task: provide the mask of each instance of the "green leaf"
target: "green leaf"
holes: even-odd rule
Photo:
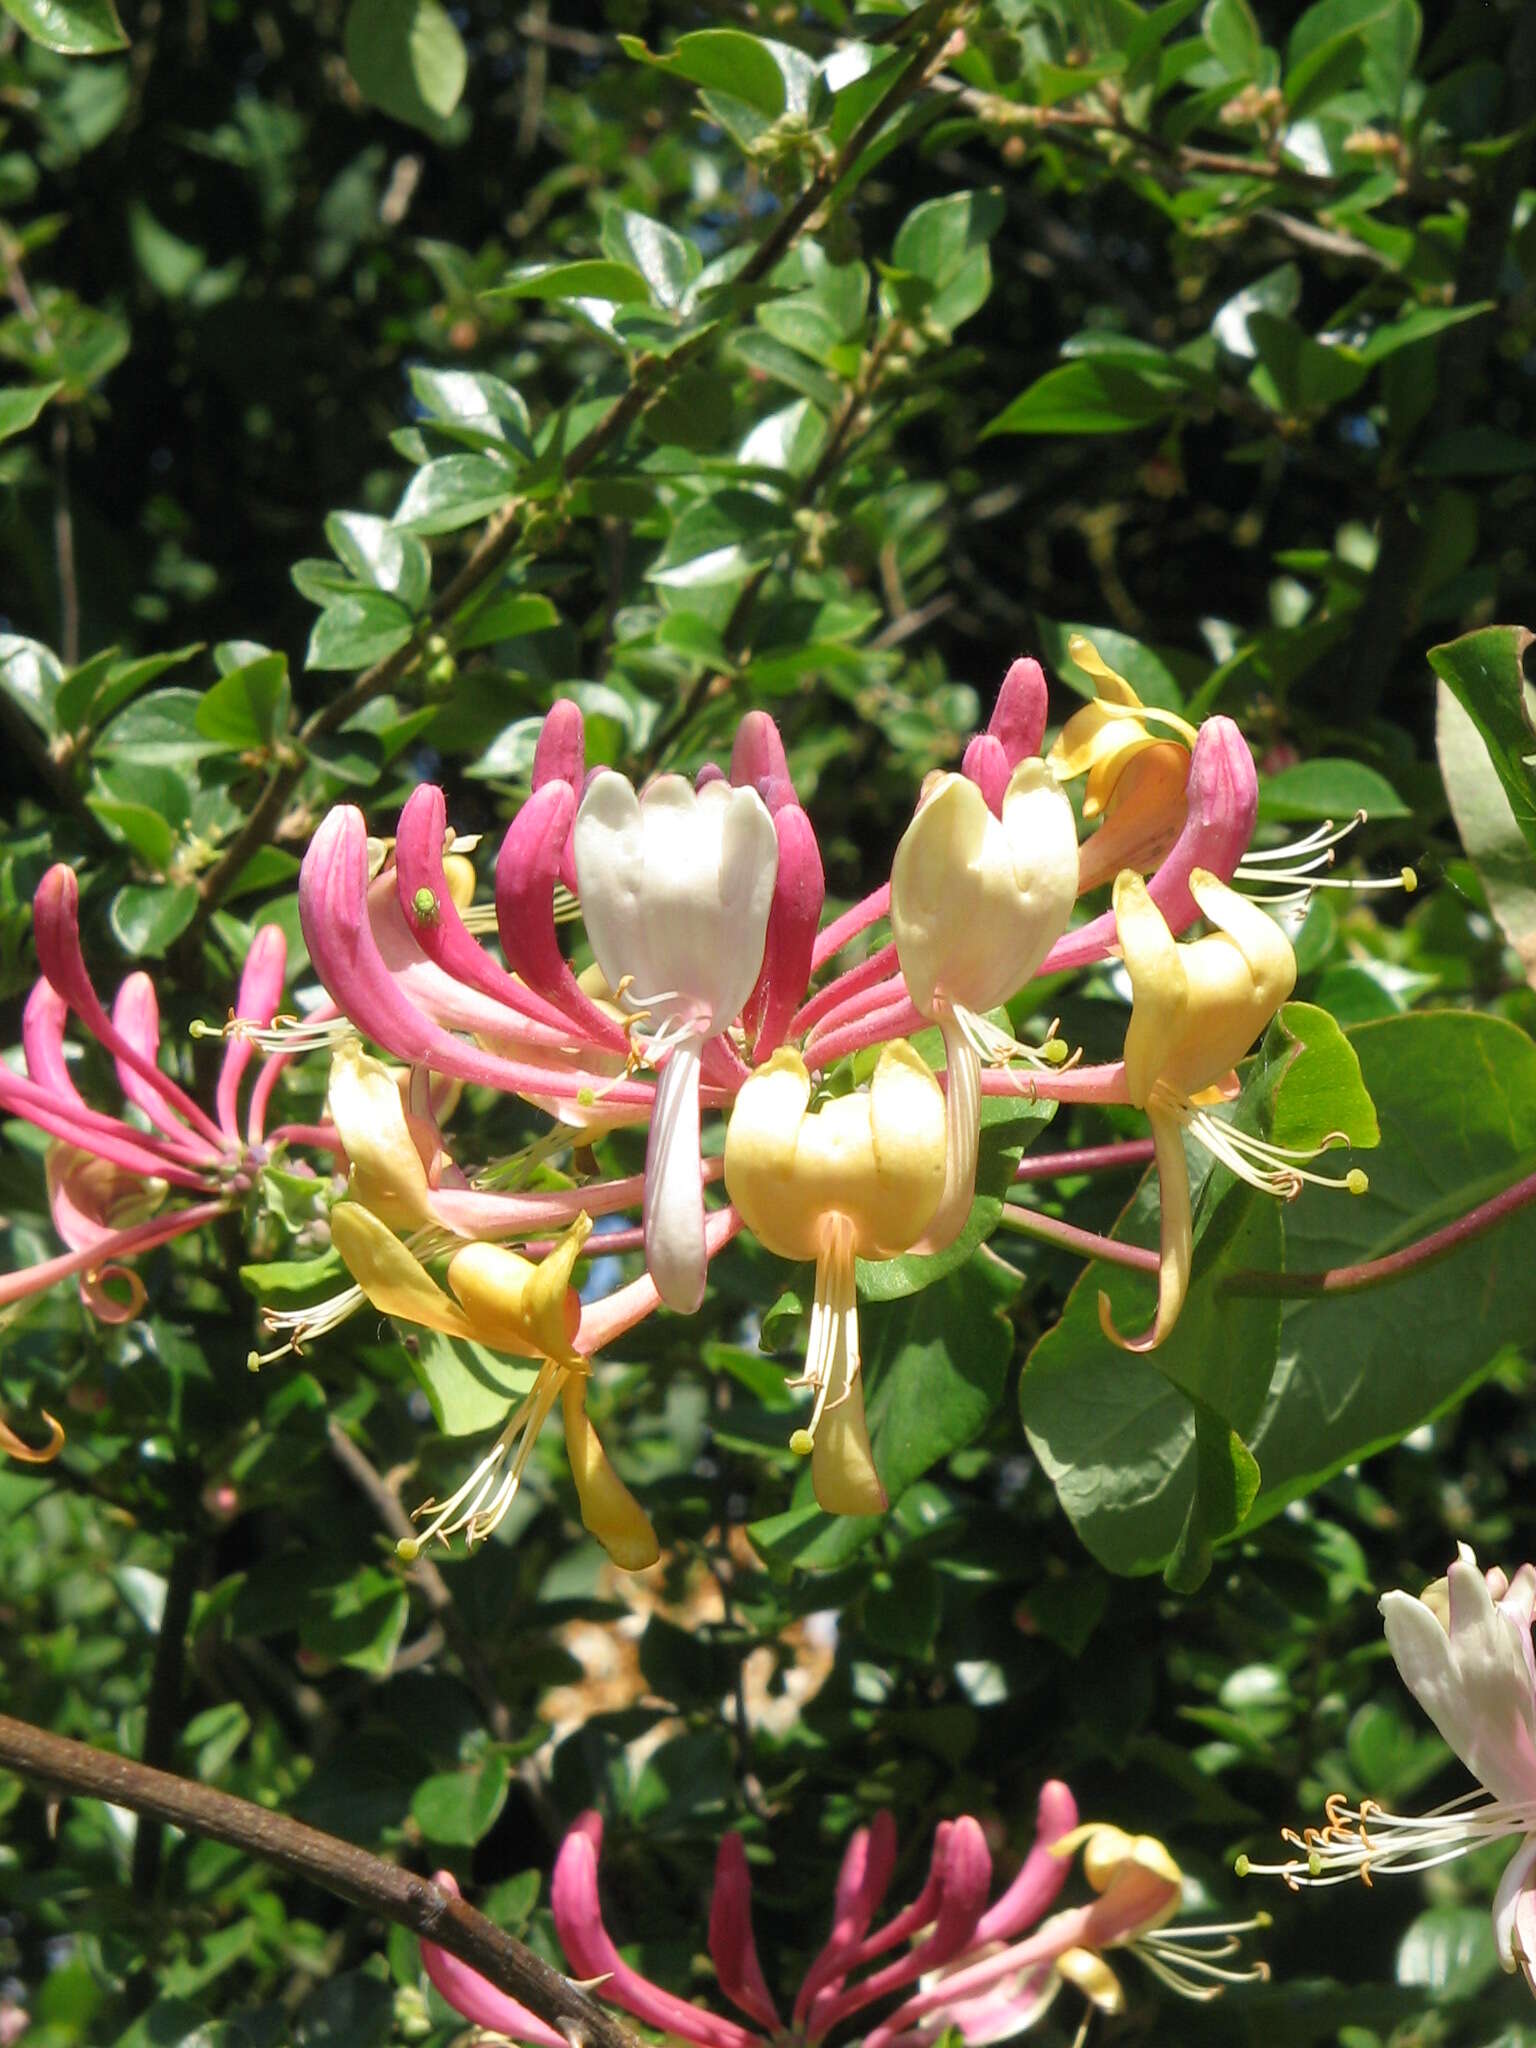
[[[1263,403],[1279,411],[1302,411],[1330,406],[1355,392],[1366,379],[1369,370],[1354,352],[1338,346],[1328,346],[1306,335],[1293,321],[1258,310],[1248,317],[1248,332],[1258,356],[1248,384]]]
[[[325,522],[326,537],[337,556],[358,580],[396,599],[413,614],[421,611],[431,584],[431,559],[424,542],[388,521],[371,515],[338,512],[330,515]]]
[[[1210,0],[1202,17],[1201,28],[1204,39],[1230,79],[1247,80],[1255,77],[1262,61],[1263,47],[1260,29],[1246,0]]]
[[[183,933],[196,913],[200,896],[192,883],[162,886],[126,885],[117,892],[108,911],[109,923],[120,944],[132,958],[158,957]]]
[[[59,729],[55,697],[64,678],[63,665],[52,651],[41,643],[16,635],[0,633],[0,687],[46,737],[53,737]]]
[[[301,1644],[312,1653],[382,1678],[389,1673],[404,1633],[409,1611],[409,1597],[403,1583],[375,1568],[365,1568],[337,1585],[312,1589],[298,1625]]]
[[[1353,352],[1363,362],[1372,365],[1384,360],[1402,348],[1495,310],[1495,301],[1483,301],[1464,305],[1442,307],[1424,306],[1413,308],[1395,320],[1377,325],[1357,339],[1352,335],[1346,335]]]
[[[1014,1336],[1005,1314],[1018,1290],[1018,1274],[985,1251],[911,1300],[860,1311],[860,1330],[868,1385],[868,1414],[876,1465],[893,1506],[909,1486],[938,1461],[972,1440],[990,1419],[1003,1395]],[[882,1525],[880,1517],[829,1517],[814,1503],[807,1471],[789,1511],[750,1526],[748,1533],[757,1549],[773,1562],[825,1569],[847,1562]]]
[[[351,0],[344,28],[344,50],[348,66],[360,91],[372,104],[401,121],[434,133],[459,104],[467,74],[467,55],[459,33],[441,0]]]
[[[772,548],[772,536],[782,536],[783,510],[766,497],[742,490],[726,489],[688,506],[677,520],[663,548],[647,572],[650,580],[675,589],[691,589],[739,580]]]
[[[1185,386],[1179,378],[1092,359],[1077,359],[1052,370],[1021,394],[982,430],[981,439],[1004,434],[1112,434],[1135,431],[1173,411]]]
[[[1250,331],[1250,320],[1257,312],[1283,317],[1295,311],[1300,301],[1301,287],[1300,271],[1295,263],[1288,262],[1250,282],[1225,302],[1212,319],[1209,331],[1227,352],[1244,360],[1257,356],[1258,346]]]
[[[601,238],[605,254],[617,264],[634,268],[646,280],[653,303],[675,311],[702,268],[702,254],[696,245],[646,214],[613,206],[604,217]]]
[[[195,719],[197,730],[205,736],[241,750],[270,747],[287,728],[291,699],[285,655],[273,652],[224,675],[200,698]]]
[[[1020,1410],[1031,1444],[1080,1538],[1102,1565],[1121,1574],[1159,1570],[1172,1559],[1186,1587],[1209,1561],[1210,1546],[1222,1533],[1223,1503],[1241,1498],[1247,1471],[1222,1430],[1248,1443],[1271,1379],[1280,1324],[1279,1304],[1272,1300],[1222,1297],[1218,1282],[1238,1269],[1279,1265],[1281,1229],[1277,1202],[1211,1172],[1202,1155],[1195,1155],[1191,1182],[1228,1187],[1224,1200],[1197,1203],[1195,1256],[1189,1295],[1175,1329],[1156,1352],[1138,1356],[1112,1348],[1099,1326],[1098,1295],[1107,1292],[1118,1329],[1130,1334],[1151,1320],[1155,1278],[1096,1261],[1073,1286],[1059,1321],[1029,1354],[1019,1388]],[[1110,1234],[1118,1241],[1156,1244],[1158,1216],[1157,1176],[1149,1174]],[[1197,1418],[1202,1407],[1209,1417],[1201,1445]]]
[[[1420,1914],[1412,1923],[1399,1946],[1395,1967],[1398,1983],[1419,1988],[1435,2002],[1465,2000],[1496,1979],[1501,1968],[1491,1920],[1485,1906],[1436,1906]]]
[[[62,729],[72,731],[100,725],[144,687],[174,666],[181,665],[203,650],[201,643],[192,643],[167,653],[130,660],[119,660],[113,648],[73,671],[58,689],[54,710]]]
[[[1212,1567],[1214,1542],[1241,1526],[1252,1506],[1260,1484],[1260,1468],[1236,1431],[1203,1402],[1195,1399],[1195,1483],[1185,1524],[1165,1571],[1165,1580],[1174,1591],[1192,1592],[1200,1588]]]
[[[456,648],[465,651],[548,630],[560,625],[560,616],[553,603],[541,594],[514,591],[492,599],[473,614],[467,626],[453,635]]]
[[[1485,745],[1515,821],[1528,846],[1536,854],[1536,780],[1529,765],[1536,746],[1528,688],[1523,675],[1522,656],[1534,637],[1522,627],[1492,626],[1430,649],[1428,658],[1433,669],[1472,720]]]
[[[418,1346],[410,1354],[410,1363],[431,1405],[439,1430],[445,1435],[455,1437],[483,1432],[504,1422],[512,1405],[532,1386],[538,1367],[488,1350],[476,1343],[422,1330]]]
[[[1306,1151],[1338,1131],[1354,1149],[1373,1149],[1381,1143],[1377,1112],[1363,1081],[1356,1049],[1327,1011],[1313,1004],[1289,1001],[1272,1021],[1249,1075],[1244,1100],[1268,1115],[1270,1139],[1275,1143]]]
[[[747,104],[771,122],[786,110],[786,76],[772,54],[775,46],[757,36],[733,29],[706,29],[682,35],[667,55],[655,55],[638,36],[620,34],[618,41],[628,56],[658,69],[668,70],[700,86],[724,93]]]
[[[485,454],[463,453],[438,458],[419,469],[409,484],[394,518],[395,525],[420,534],[447,533],[478,521],[501,509],[516,490],[516,473],[508,463]]]
[[[1320,757],[1301,762],[1262,779],[1260,795],[1262,819],[1275,821],[1345,819],[1357,811],[1365,811],[1372,820],[1403,818],[1413,815],[1386,779],[1365,765],[1349,760]]]
[[[410,641],[415,626],[410,612],[395,599],[380,593],[362,593],[341,598],[321,612],[313,628],[306,656],[307,670],[363,669],[386,657]]]
[[[1444,1259],[1378,1288],[1286,1303],[1274,1389],[1248,1440],[1265,1474],[1254,1519],[1265,1519],[1342,1467],[1384,1447],[1464,1397],[1493,1367],[1503,1346],[1526,1343],[1536,1312],[1536,1211],[1527,1208]],[[1349,1034],[1380,1123],[1383,1144],[1372,1160],[1370,1191],[1356,1199],[1309,1187],[1286,1211],[1286,1271],[1296,1273],[1353,1264],[1400,1250],[1499,1192],[1536,1166],[1536,1048],[1525,1034],[1499,1018],[1444,1011],[1416,1013],[1362,1025]]]
[[[61,379],[29,386],[15,387],[0,391],[0,442],[31,428],[47,404],[63,387]]]
[[[527,408],[519,393],[501,379],[484,372],[439,369],[415,364],[408,371],[413,394],[434,420],[531,452],[531,423]]]
[[[517,269],[499,284],[486,290],[485,297],[514,299],[536,297],[555,300],[594,299],[614,304],[649,303],[652,295],[645,274],[632,263],[594,258],[564,263],[540,264]]]
[[[0,0],[0,5],[30,39],[57,53],[69,56],[99,55],[128,48],[128,40],[111,0]]]
[[[500,1815],[507,1796],[511,1773],[508,1757],[500,1750],[492,1752],[478,1767],[431,1776],[419,1782],[411,1799],[411,1815],[429,1841],[470,1848],[487,1834]]]
[[[1536,985],[1536,857],[1520,830],[1476,724],[1444,682],[1437,682],[1436,744],[1448,799],[1464,848],[1476,867],[1491,909],[1511,947],[1518,953],[1526,979]]]
[[[135,256],[147,279],[164,297],[183,298],[206,267],[206,251],[182,239],[157,220],[143,203],[135,201],[129,208],[128,219],[130,237]]]

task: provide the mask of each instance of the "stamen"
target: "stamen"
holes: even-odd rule
[[[312,1020],[289,1014],[276,1016],[268,1027],[231,1014],[221,1027],[194,1018],[188,1028],[193,1039],[212,1038],[247,1041],[266,1053],[297,1053],[314,1049],[333,1048],[358,1038],[356,1028],[347,1018]]]
[[[1053,1019],[1040,1046],[1029,1046],[1016,1039],[1010,1032],[981,1015],[959,1004],[952,1004],[950,1010],[962,1034],[983,1066],[1004,1067],[1018,1061],[1036,1070],[1065,1071],[1082,1059],[1081,1047],[1070,1053],[1067,1043],[1057,1035],[1060,1019]]]
[[[1407,1874],[1435,1868],[1494,1841],[1536,1834],[1536,1801],[1507,1803],[1489,1799],[1480,1789],[1420,1816],[1400,1816],[1365,1798],[1354,1808],[1340,1792],[1325,1801],[1325,1826],[1282,1830],[1282,1839],[1302,1853],[1279,1864],[1257,1864],[1241,1855],[1235,1865],[1238,1876],[1279,1876],[1292,1891],[1307,1887],[1325,1887],[1359,1879],[1370,1887],[1376,1874]]]
[[[850,1398],[860,1367],[852,1228],[844,1217],[835,1215],[828,1219],[826,1241],[817,1264],[816,1291],[812,1306],[804,1372],[788,1384],[814,1389],[814,1401],[809,1423],[792,1431],[788,1445],[799,1456],[809,1456],[815,1447],[816,1432],[829,1406],[829,1396],[839,1358],[846,1358],[848,1366],[843,1387],[830,1407],[835,1408]]]
[[[414,1562],[426,1544],[439,1539],[446,1547],[452,1537],[463,1530],[469,1549],[492,1535],[512,1506],[540,1431],[570,1374],[567,1367],[545,1360],[531,1389],[518,1403],[493,1446],[458,1489],[440,1506],[431,1498],[415,1510],[413,1520],[431,1514],[432,1519],[420,1535],[399,1539],[395,1551],[402,1563]],[[501,1472],[502,1462],[515,1443],[516,1448],[509,1470]]]
[[[1252,1186],[1286,1200],[1295,1199],[1305,1183],[1343,1190],[1358,1196],[1369,1191],[1369,1179],[1365,1171],[1355,1166],[1339,1177],[1312,1171],[1307,1164],[1325,1151],[1350,1143],[1346,1132],[1329,1131],[1316,1146],[1305,1150],[1282,1146],[1242,1130],[1202,1110],[1181,1106],[1179,1112],[1186,1129],[1209,1153],[1238,1178]]]
[[[284,1341],[272,1350],[261,1352],[252,1349],[247,1355],[247,1368],[254,1372],[287,1356],[302,1357],[306,1345],[337,1327],[365,1304],[366,1297],[360,1287],[353,1285],[320,1302],[291,1310],[262,1309],[261,1324],[272,1335],[284,1334]]]
[[[1270,910],[1302,907],[1317,887],[1367,893],[1400,889],[1411,895],[1417,888],[1417,874],[1411,866],[1403,866],[1396,877],[1350,879],[1333,877],[1322,872],[1334,864],[1334,848],[1353,834],[1368,818],[1363,808],[1340,828],[1329,819],[1300,839],[1274,848],[1248,851],[1234,871],[1234,880],[1248,884],[1255,889],[1279,892],[1255,895],[1254,899]]]

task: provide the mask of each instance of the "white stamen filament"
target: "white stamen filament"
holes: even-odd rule
[[[1290,1200],[1299,1194],[1305,1182],[1361,1195],[1369,1190],[1369,1177],[1356,1166],[1340,1177],[1312,1171],[1307,1164],[1325,1151],[1350,1142],[1343,1131],[1331,1131],[1314,1147],[1305,1150],[1278,1145],[1241,1130],[1204,1110],[1182,1105],[1179,1113],[1186,1130],[1217,1160],[1238,1178],[1262,1191]]]
[[[222,1026],[210,1024],[203,1020],[193,1020],[188,1028],[191,1037],[245,1040],[267,1053],[294,1053],[335,1047],[358,1038],[356,1027],[344,1017],[316,1021],[285,1013],[274,1018],[268,1027],[231,1015]]]
[[[402,1538],[395,1548],[404,1562],[414,1561],[424,1545],[436,1539],[446,1544],[462,1530],[470,1549],[493,1534],[512,1506],[539,1434],[569,1375],[569,1368],[545,1360],[531,1389],[517,1404],[493,1446],[458,1489],[440,1506],[431,1498],[415,1510],[413,1520],[430,1514],[432,1519],[418,1537]],[[516,1447],[509,1469],[502,1473],[503,1460],[515,1443]]]
[[[812,1389],[814,1397],[810,1422],[791,1433],[790,1446],[799,1455],[809,1455],[814,1448],[816,1432],[829,1405],[831,1388],[840,1387],[830,1404],[834,1409],[848,1399],[860,1371],[853,1233],[847,1218],[836,1214],[828,1218],[822,1252],[817,1263],[815,1295],[811,1311],[805,1369],[790,1385]]]
[[[1203,2003],[1221,1996],[1227,1985],[1268,1981],[1271,1973],[1268,1963],[1261,1959],[1239,1968],[1222,1967],[1231,1958],[1242,1954],[1242,1936],[1271,1926],[1271,1916],[1262,1912],[1247,1920],[1208,1926],[1167,1927],[1139,1936],[1131,1945],[1144,1965],[1165,1985],[1179,1995]]]
[[[1360,1879],[1369,1887],[1377,1873],[1407,1874],[1437,1867],[1492,1842],[1536,1834],[1536,1801],[1509,1803],[1493,1800],[1480,1790],[1419,1816],[1397,1816],[1368,1798],[1351,1807],[1343,1794],[1333,1794],[1325,1804],[1326,1823],[1322,1828],[1284,1829],[1282,1838],[1302,1853],[1280,1864],[1255,1864],[1245,1857],[1237,1859],[1237,1875],[1278,1875],[1291,1890],[1334,1885]]]
[[[1405,865],[1395,877],[1353,879],[1333,877],[1323,872],[1333,865],[1335,847],[1350,836],[1367,820],[1367,813],[1361,809],[1341,828],[1328,819],[1303,838],[1274,848],[1248,851],[1234,871],[1234,880],[1278,893],[1259,894],[1253,899],[1272,910],[1304,906],[1314,889],[1327,888],[1366,893],[1400,889],[1411,894],[1418,888],[1414,868]]]
[[[1069,1055],[1065,1042],[1056,1036],[1060,1019],[1053,1019],[1040,1046],[1029,1046],[1016,1039],[1009,1031],[962,1005],[949,1004],[949,1011],[967,1042],[984,1066],[1006,1066],[1016,1061],[1038,1070],[1062,1071],[1081,1060],[1081,1048]]]

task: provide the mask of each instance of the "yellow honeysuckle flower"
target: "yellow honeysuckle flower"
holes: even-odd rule
[[[429,1163],[440,1157],[440,1140],[435,1121],[428,1116],[409,1116],[401,1093],[401,1074],[364,1052],[355,1039],[338,1046],[333,1055],[327,1087],[327,1113],[343,1144],[349,1167],[348,1191],[351,1197],[391,1227],[410,1228],[431,1223]]]
[[[1289,1200],[1307,1179],[1364,1193],[1367,1176],[1355,1168],[1340,1182],[1306,1171],[1303,1163],[1317,1155],[1268,1143],[1209,1115],[1208,1104],[1230,1092],[1232,1071],[1292,992],[1297,967],[1289,941],[1269,916],[1202,868],[1190,874],[1190,891],[1213,932],[1192,942],[1177,943],[1140,874],[1126,869],[1116,879],[1113,901],[1121,952],[1132,984],[1133,1008],[1125,1039],[1124,1062],[1128,1100],[1148,1114],[1155,1148],[1161,1207],[1161,1256],[1157,1313],[1152,1326],[1137,1339],[1124,1339],[1114,1327],[1107,1295],[1098,1297],[1101,1326],[1114,1343],[1128,1350],[1149,1351],[1164,1341],[1177,1320],[1187,1291],[1192,1253],[1192,1218],[1184,1135],[1187,1130],[1223,1165],[1250,1184]],[[1344,1139],[1334,1132],[1315,1151]]]
[[[558,1398],[562,1405],[568,1455],[584,1524],[621,1567],[638,1571],[655,1562],[660,1552],[649,1520],[609,1463],[584,1408],[589,1361],[573,1348],[581,1307],[570,1282],[574,1262],[593,1226],[582,1214],[543,1260],[535,1263],[499,1245],[471,1242],[449,1259],[447,1294],[373,1210],[348,1200],[331,1211],[332,1242],[370,1302],[385,1315],[542,1362],[531,1389],[515,1406],[493,1448],[446,1503],[427,1502],[418,1513],[433,1513],[423,1536],[398,1546],[406,1560],[417,1555],[423,1541],[465,1531],[471,1544],[490,1536],[514,1500],[538,1433]]]
[[[730,1199],[765,1248],[784,1258],[817,1262],[805,1377],[815,1396],[810,1423],[791,1438],[793,1448],[811,1455],[815,1497],[830,1513],[877,1514],[888,1505],[871,1454],[864,1414],[856,1308],[855,1258],[886,1259],[907,1250],[922,1236],[944,1193],[946,1104],[935,1078],[912,1048],[900,1040],[884,1048],[867,1091],[828,1100],[812,1112],[810,1078],[797,1050],[781,1047],[741,1088],[726,1131],[725,1182]]]
[[[1048,756],[1063,781],[1087,774],[1083,815],[1089,822],[1119,802],[1146,799],[1152,792],[1138,784],[1182,782],[1196,733],[1185,719],[1158,707],[1144,706],[1132,686],[1106,663],[1086,635],[1072,635],[1067,648],[1074,663],[1095,679],[1096,697],[1067,720]],[[1156,723],[1177,735],[1175,740],[1157,737],[1148,727]],[[1127,772],[1139,758],[1141,765],[1133,776]]]
[[[1078,890],[1078,845],[1072,809],[1048,764],[1033,756],[1020,762],[1004,791],[1000,816],[994,815],[978,786],[962,775],[945,774],[933,781],[897,849],[892,868],[890,919],[899,962],[913,1006],[942,1027],[946,1049],[947,1147],[945,1191],[922,1248],[940,1250],[958,1236],[973,1203],[979,1127],[981,1063],[1040,1057],[988,1022],[984,1013],[1009,999],[1036,973],[1050,948],[1065,930]]]

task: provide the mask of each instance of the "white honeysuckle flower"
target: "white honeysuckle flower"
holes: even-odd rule
[[[1389,1649],[1405,1683],[1449,1746],[1478,1782],[1478,1790],[1423,1816],[1398,1816],[1367,1797],[1354,1807],[1339,1793],[1327,1802],[1325,1827],[1286,1832],[1285,1838],[1300,1854],[1280,1865],[1260,1866],[1239,1858],[1239,1873],[1280,1875],[1293,1889],[1428,1869],[1495,1841],[1519,1839],[1520,1845],[1499,1883],[1492,1914],[1498,1955],[1507,1972],[1520,1968],[1536,1991],[1536,1662],[1531,1629],[1536,1608],[1536,1566],[1526,1562],[1512,1576],[1498,1568],[1482,1571],[1471,1548],[1463,1543],[1449,1573],[1416,1596],[1391,1590],[1380,1601]]]
[[[644,1216],[646,1261],[664,1303],[689,1313],[702,1301],[706,1274],[700,1133],[700,1059],[704,1044],[735,1022],[760,973],[779,857],[771,814],[755,791],[714,780],[698,790],[678,775],[664,775],[638,795],[625,776],[606,770],[592,781],[577,812],[572,845],[583,915],[594,956],[615,996],[648,1042],[648,1057],[659,1071],[647,1156]]]

